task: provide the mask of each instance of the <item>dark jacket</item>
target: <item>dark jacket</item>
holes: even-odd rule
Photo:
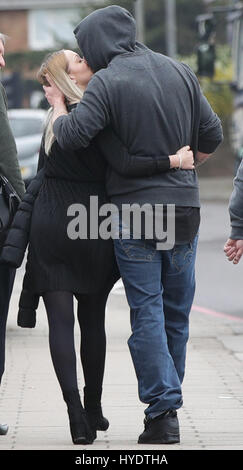
[[[181,146],[190,145],[195,155],[198,150],[207,153],[212,153],[222,140],[222,127],[219,119],[213,111],[201,90],[196,76],[188,66],[151,50],[142,44],[136,42],[136,31],[134,18],[123,7],[111,6],[94,11],[78,25],[74,32],[85,58],[95,74],[90,81],[82,100],[70,114],[58,118],[54,125],[54,132],[61,147],[74,149],[87,146],[100,130],[110,124],[131,155],[156,156],[174,154]],[[183,206],[200,207],[197,176],[195,170],[170,171],[145,178],[140,176],[133,179],[124,178],[111,169],[107,177],[107,190],[112,202],[119,206],[123,203],[167,203]]]
[[[0,173],[7,177],[10,182],[21,199],[25,192],[25,186],[23,181],[21,175],[17,154],[16,146],[14,138],[10,127],[8,118],[7,113],[7,99],[5,91],[1,83],[0,84]]]
[[[11,266],[16,268],[20,267],[23,261],[26,249],[28,245],[32,212],[34,203],[42,183],[44,175],[44,171],[40,170],[29,185],[16,213],[4,245],[1,254],[0,261],[7,263]]]
[[[10,230],[1,253],[0,261],[8,264],[13,267],[17,268],[21,266],[29,242],[29,238],[32,212],[34,203],[42,183],[44,175],[44,170],[40,170],[36,176],[29,185],[27,190],[19,206],[17,213],[16,213]],[[18,317],[17,322],[20,327],[34,327],[36,323],[36,311],[39,301],[39,296],[23,289],[20,295]]]

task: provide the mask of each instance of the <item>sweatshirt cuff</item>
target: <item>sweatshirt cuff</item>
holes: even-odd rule
[[[234,240],[243,240],[243,224],[242,227],[231,227],[231,233],[229,238],[233,239]]]
[[[159,172],[163,172],[169,170],[170,168],[170,159],[167,155],[167,157],[158,158],[157,156],[156,161],[156,165],[157,169]]]

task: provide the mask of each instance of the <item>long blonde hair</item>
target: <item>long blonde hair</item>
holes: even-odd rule
[[[46,78],[47,73],[64,95],[66,100],[69,104],[78,103],[82,99],[83,95],[83,90],[77,86],[73,80],[69,76],[67,72],[68,70],[68,62],[63,49],[56,52],[49,54],[41,66],[39,71],[37,75],[37,78],[42,85],[49,85]],[[56,139],[53,132],[52,118],[53,116],[53,106],[48,110],[45,126],[45,153],[49,156],[51,148]]]

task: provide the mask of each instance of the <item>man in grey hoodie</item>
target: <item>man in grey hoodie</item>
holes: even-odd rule
[[[85,59],[94,73],[81,101],[73,112],[67,115],[63,96],[53,85],[45,89],[47,98],[54,107],[54,133],[61,147],[76,149],[87,146],[100,130],[110,125],[132,155],[153,156],[155,160],[159,157],[174,154],[181,147],[189,145],[193,151],[197,161],[202,162],[213,153],[222,140],[222,129],[220,121],[202,93],[196,76],[188,66],[157,53],[136,41],[136,25],[131,13],[116,5],[97,10],[81,21],[74,32]],[[176,410],[182,406],[181,384],[184,376],[189,317],[195,290],[195,263],[200,217],[199,191],[196,170],[171,169],[168,162],[168,171],[150,176],[129,178],[119,175],[110,168],[107,174],[107,193],[120,212],[124,204],[149,204],[154,208],[158,204],[171,204],[175,206],[175,247],[166,251],[156,250],[156,238],[148,240],[144,237],[134,240],[131,234],[124,240],[122,234],[122,217],[119,222],[119,239],[114,240],[116,256],[130,306],[132,334],[128,341],[138,381],[140,400],[149,405],[145,411],[145,430],[139,437],[138,443],[165,444],[179,442],[179,426]]]

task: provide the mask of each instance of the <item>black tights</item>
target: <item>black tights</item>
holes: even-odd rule
[[[80,352],[86,389],[95,394],[101,394],[104,371],[106,349],[105,320],[105,308],[107,299],[110,289],[101,293],[95,294],[75,294],[78,302],[78,320],[81,331],[81,343]],[[57,377],[61,387],[62,391],[74,390],[78,388],[77,380],[76,359],[74,340],[74,317],[73,294],[66,291],[56,291],[43,294],[43,298],[48,317],[49,329],[49,341],[52,360]]]

